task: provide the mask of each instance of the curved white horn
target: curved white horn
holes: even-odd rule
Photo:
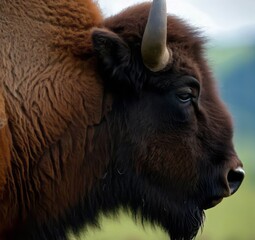
[[[166,0],[153,0],[145,30],[142,41],[141,51],[144,64],[148,68],[152,71],[156,72],[161,70],[165,68],[167,64],[171,61],[172,57],[172,53],[170,49],[168,49],[166,45],[167,35],[167,19]]]

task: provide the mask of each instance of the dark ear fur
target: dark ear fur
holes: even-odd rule
[[[122,64],[128,64],[130,57],[130,52],[129,48],[123,40],[116,34],[106,29],[94,28],[92,34],[92,39],[94,50],[96,54],[106,69],[107,68],[113,68]]]
[[[128,93],[132,93],[137,92],[141,89],[144,81],[144,77],[142,71],[138,58],[133,56],[132,55],[130,47],[125,43],[123,39],[113,32],[109,30],[105,29],[97,28],[92,29],[92,40],[94,51],[98,58],[99,62],[99,69],[106,84],[111,90],[122,95],[122,96]]]
[[[131,51],[128,45],[116,34],[106,29],[94,28],[92,32],[92,40],[94,51],[98,58],[99,62],[99,69],[101,73],[105,83],[113,92],[123,94],[129,89],[137,90],[137,82],[133,79],[137,79],[132,74],[132,68],[133,62],[131,62]]]

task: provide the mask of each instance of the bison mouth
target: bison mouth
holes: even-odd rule
[[[210,198],[204,202],[203,207],[202,205],[202,209],[206,210],[216,206],[217,205],[223,200],[223,197],[217,196]]]

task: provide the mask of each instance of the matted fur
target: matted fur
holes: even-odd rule
[[[5,101],[5,110],[9,125],[0,129],[1,139],[5,139],[4,144],[0,148],[1,157],[0,196],[0,232],[20,224],[29,216],[33,215],[42,220],[48,219],[49,215],[56,217],[85,194],[83,190],[93,184],[92,169],[81,167],[86,163],[82,160],[87,143],[88,127],[101,122],[102,114],[103,88],[95,70],[95,60],[90,58],[86,61],[74,56],[79,47],[84,52],[91,52],[90,27],[99,26],[102,18],[97,6],[91,0],[63,1],[31,0],[13,1],[2,0],[0,4],[0,25],[1,33],[0,40],[1,50],[0,68],[1,100],[0,104],[1,122],[3,124],[3,97]],[[100,168],[104,166],[95,162],[95,172],[100,175]],[[5,137],[10,128],[11,136]],[[11,153],[11,164],[8,159]]]
[[[103,20],[97,5],[90,0],[77,0],[73,1],[61,0],[22,0],[16,1],[2,0],[0,4],[0,95],[0,239],[66,239],[68,230],[77,231],[87,224],[95,223],[99,212],[115,211],[119,207],[131,208],[134,214],[141,213],[143,217],[164,227],[169,233],[173,240],[190,240],[195,236],[203,220],[204,203],[224,189],[228,189],[227,183],[220,178],[230,169],[241,165],[232,147],[232,125],[230,116],[218,96],[208,67],[203,55],[203,40],[197,32],[175,17],[168,16],[168,46],[173,50],[173,63],[160,72],[154,74],[144,67],[140,52],[142,37],[150,7],[149,3],[141,4],[128,9],[116,16]],[[189,81],[195,82],[199,87],[199,102],[184,107],[175,101],[173,92],[181,82],[183,84]]]

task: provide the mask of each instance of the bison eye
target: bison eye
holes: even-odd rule
[[[177,97],[180,102],[185,103],[190,102],[191,101],[193,97],[191,93],[180,93],[182,94],[177,94]]]
[[[191,101],[192,101],[192,100],[194,97],[193,93],[192,88],[188,87],[183,87],[185,88],[181,88],[177,90],[176,95],[178,101],[182,103],[187,103]]]

